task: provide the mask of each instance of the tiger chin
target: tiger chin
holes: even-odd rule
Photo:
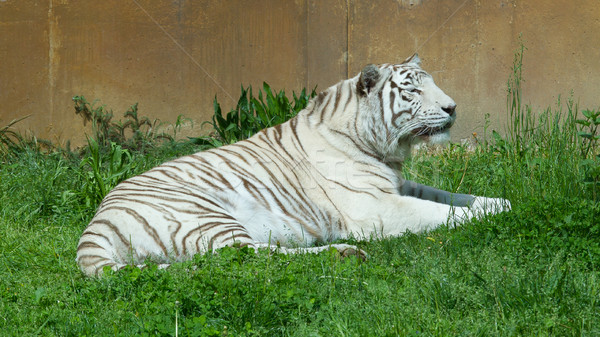
[[[456,118],[456,103],[436,86],[431,76],[421,69],[419,57],[414,55],[400,64],[368,65],[355,77],[342,81],[320,93],[297,116],[282,124],[261,131],[247,140],[175,159],[122,182],[105,197],[80,239],[77,249],[77,262],[86,275],[101,275],[106,267],[117,271],[127,265],[142,266],[149,257],[161,267],[227,246],[247,246],[254,249],[267,248],[286,253],[318,252],[335,246],[342,255],[366,253],[351,245],[341,244],[314,247],[314,242],[329,242],[350,237],[361,238],[392,236],[432,229],[444,224],[458,225],[473,218],[510,210],[510,202],[504,199],[451,193],[402,179],[397,167],[409,156],[415,141],[438,141],[446,137]]]

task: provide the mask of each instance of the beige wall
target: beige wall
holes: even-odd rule
[[[520,32],[527,48],[524,61],[524,100],[536,107],[554,105],[559,94],[566,96],[572,91],[582,107],[599,108],[600,101],[600,4],[597,0],[513,1],[453,0],[389,0],[367,1],[339,0],[187,1],[114,0],[94,1],[45,0],[0,0],[0,127],[14,119],[31,114],[30,118],[20,123],[21,128],[32,130],[37,136],[63,142],[67,139],[81,140],[85,131],[73,108],[71,96],[83,95],[90,100],[98,98],[119,116],[133,103],[138,102],[141,114],[172,122],[180,113],[197,121],[193,133],[200,133],[200,122],[209,118],[215,94],[226,109],[230,108],[238,98],[240,83],[258,88],[264,80],[277,89],[285,88],[287,92],[317,85],[322,89],[357,72],[367,63],[398,62],[418,50],[426,70],[432,73],[438,84],[458,102],[460,115],[454,130],[454,139],[468,137],[474,131],[481,132],[486,112],[490,114],[494,126],[499,129],[504,121],[506,84]]]

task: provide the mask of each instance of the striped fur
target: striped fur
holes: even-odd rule
[[[368,66],[356,77],[340,82],[321,93],[296,117],[285,123],[262,131],[247,140],[173,160],[121,183],[106,196],[93,219],[83,233],[77,251],[77,261],[86,275],[100,275],[105,265],[117,270],[128,264],[140,265],[149,257],[164,263],[187,259],[194,255],[236,243],[255,248],[277,243],[285,247],[309,247],[317,240],[325,242],[354,235],[359,237],[399,235],[407,231],[419,231],[447,223],[459,224],[466,218],[505,210],[510,206],[506,200],[462,195],[456,205],[451,205],[454,196],[427,186],[404,182],[397,173],[415,140],[433,141],[445,137],[455,118],[455,103],[435,85],[430,75],[422,70],[416,55],[399,65]],[[338,245],[341,250],[356,248],[346,245]],[[318,251],[324,247],[315,247],[301,250]],[[291,253],[302,249],[284,249]]]

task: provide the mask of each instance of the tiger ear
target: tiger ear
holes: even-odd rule
[[[403,63],[404,64],[413,64],[417,66],[420,66],[421,64],[421,60],[417,53],[415,53],[410,57],[406,59]]]
[[[359,95],[364,95],[368,94],[378,81],[381,78],[379,69],[376,65],[372,64],[368,64],[370,65],[365,66],[361,73],[357,87],[357,91]]]

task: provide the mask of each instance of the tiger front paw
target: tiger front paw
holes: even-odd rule
[[[463,207],[453,208],[449,218],[449,223],[456,225],[460,225],[474,218],[483,218],[484,216],[491,215],[511,210],[511,204],[509,200],[498,198],[476,197],[473,202],[469,207]]]
[[[509,200],[501,198],[476,197],[469,209],[476,217],[494,214],[511,210],[511,204]]]

